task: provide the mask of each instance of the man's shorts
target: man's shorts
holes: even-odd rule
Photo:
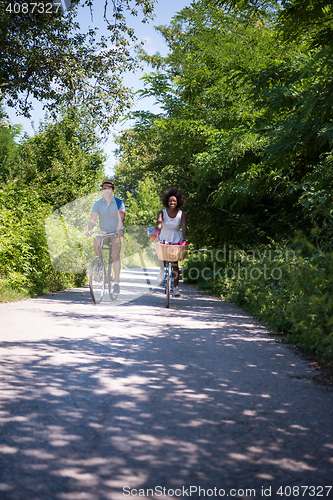
[[[122,236],[118,237],[111,237],[107,239],[111,239],[112,247],[113,252],[118,254],[119,255],[120,253],[124,238],[123,234]]]
[[[122,236],[119,237],[111,236],[103,238],[103,242],[106,243],[109,241],[111,241],[113,253],[117,253],[119,255],[120,253],[124,238],[123,234]],[[102,238],[98,236],[96,239],[98,241],[99,245],[101,244],[101,240]]]

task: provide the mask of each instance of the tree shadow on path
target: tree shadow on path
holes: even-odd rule
[[[1,342],[1,390],[0,499],[5,500],[118,500],[128,496],[131,489],[151,497],[154,489],[156,498],[196,498],[230,496],[237,498],[264,498],[263,489],[274,498],[327,496],[328,489],[317,489],[332,484],[333,470],[333,390],[314,385],[307,364],[289,348],[275,343],[260,324],[234,306],[215,301],[203,295],[196,295],[195,310],[193,304],[194,291],[189,290],[183,300],[173,304],[174,310],[158,309],[153,316],[151,312],[163,298],[157,293],[147,301],[142,297],[133,304],[110,310],[97,310],[94,315],[82,309],[59,311],[46,306],[45,313],[64,333],[62,338],[17,342]],[[314,486],[315,490],[300,489],[304,486]],[[76,333],[71,339],[68,331]]]

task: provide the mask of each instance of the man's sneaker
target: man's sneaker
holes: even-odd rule
[[[164,270],[160,270],[157,279],[156,277],[156,281],[157,285],[160,285],[164,280]]]
[[[175,287],[173,290],[173,296],[176,297],[180,297],[180,293],[178,287]]]
[[[114,295],[118,295],[120,292],[120,288],[118,283],[114,284],[113,288],[113,292],[112,292]]]

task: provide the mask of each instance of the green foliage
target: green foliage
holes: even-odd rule
[[[293,247],[287,245],[258,247],[245,250],[229,246],[219,250],[206,248],[198,250],[192,249],[185,264],[184,275],[185,281],[192,283],[224,300],[232,301],[260,319],[268,323],[273,330],[284,333],[289,340],[305,351],[310,352],[321,362],[333,368],[333,302],[332,298],[333,274],[333,254],[324,254],[316,250],[311,243],[300,237]]]
[[[16,288],[12,288],[8,283],[7,280],[1,281],[0,279],[0,303],[3,302],[9,302],[22,300],[30,298],[30,297],[26,290],[17,290]]]
[[[85,119],[80,122],[75,115],[64,115],[61,121],[49,123],[43,126],[37,134],[23,143],[18,156],[15,172],[16,182],[31,185],[40,193],[40,199],[44,202],[49,202],[55,210],[63,205],[90,192],[97,186],[97,182],[102,179],[105,156],[98,144],[98,139],[94,133],[94,130]]]
[[[0,2],[0,97],[10,106],[15,107],[25,116],[30,117],[32,109],[31,97],[45,103],[44,107],[56,116],[61,104],[77,113],[83,109],[87,110],[93,120],[104,131],[108,131],[111,125],[128,109],[133,93],[122,84],[121,76],[124,71],[133,70],[138,64],[128,50],[136,38],[128,23],[125,12],[136,16],[140,9],[143,13],[143,22],[152,17],[154,0],[121,0],[113,2],[113,13],[107,11],[107,0],[105,4],[105,18],[109,32],[108,36],[99,37],[97,28],[90,28],[87,33],[82,33],[76,19],[78,8],[74,6],[65,15],[51,3],[38,2],[35,7],[23,8],[28,4],[22,0],[16,0],[15,5],[16,12],[9,13],[8,8],[9,2]],[[92,16],[93,1],[84,0],[72,3],[90,7]],[[52,13],[43,12],[52,4]],[[108,15],[113,21],[109,22]]]
[[[155,183],[151,178],[147,177],[144,181],[139,181],[137,190],[134,196],[128,191],[126,198],[126,211],[125,226],[144,226],[155,225],[157,218],[158,211],[162,208],[156,189]]]
[[[10,170],[3,170],[3,180],[0,186],[0,300],[15,299],[82,284],[85,280],[85,274],[60,273],[52,268],[45,231],[45,220],[50,213],[71,201],[94,191],[103,175],[104,155],[100,149],[98,139],[85,116],[80,123],[76,116],[64,115],[62,121],[45,124],[33,138],[23,140],[22,144],[13,146],[16,161],[11,161]],[[5,163],[7,151],[8,137],[0,134],[0,162]]]
[[[142,96],[154,96],[164,113],[155,116],[136,113],[137,123],[120,140],[118,175],[129,170],[134,178],[137,174],[152,175],[160,193],[165,186],[175,184],[184,189],[192,253],[185,270],[186,279],[224,299],[233,301],[269,323],[276,330],[285,332],[294,343],[313,353],[323,362],[333,364],[332,316],[333,206],[332,150],[333,144],[332,112],[333,104],[332,69],[333,65],[332,6],[328,1],[298,0],[201,0],[184,9],[174,17],[170,26],[158,27],[170,49],[168,56],[141,54],[155,71],[145,76]],[[211,260],[211,251],[215,249],[256,248],[256,255],[252,260],[239,253],[235,259]],[[306,236],[306,243],[300,240],[290,246],[301,229]],[[197,248],[205,248],[206,256],[198,260]],[[288,250],[295,251],[295,259],[287,260]],[[280,258],[271,260],[268,256],[276,251]],[[129,155],[134,144],[135,158]],[[131,192],[135,193],[137,183],[133,183]]]
[[[122,84],[121,76],[124,71],[133,70],[138,66],[137,59],[128,52],[136,44],[137,40],[127,15],[136,16],[141,10],[144,23],[152,17],[154,0],[122,0],[112,1],[112,10],[106,0],[104,4],[104,16],[109,32],[107,37],[99,37],[97,28],[82,33],[76,21],[77,5],[86,6],[93,18],[94,0],[73,1],[75,7],[65,14],[50,3],[27,7],[26,1],[17,0],[14,12],[4,3],[0,4],[0,96],[7,105],[14,107],[25,116],[30,117],[32,108],[31,97],[43,102],[53,120],[47,123],[30,139],[24,138],[19,146],[14,142],[19,130],[10,125],[0,107],[0,293],[1,299],[22,297],[82,283],[86,276],[56,272],[52,267],[48,251],[44,225],[46,217],[56,209],[95,190],[104,175],[103,170],[105,157],[101,150],[97,129],[107,132],[110,127],[131,104],[132,92]],[[46,15],[44,10],[52,6],[52,13]]]
[[[44,225],[46,216],[51,213],[52,209],[50,205],[42,201],[39,192],[30,187],[14,186],[10,184],[1,188],[0,195],[0,286],[2,292],[2,300],[6,300],[16,291],[20,296],[40,294],[46,291],[60,289],[84,282],[84,277],[57,272],[52,268],[48,251]]]
[[[302,214],[302,206],[295,204],[298,194],[288,191],[289,181],[282,165],[271,165],[266,159],[270,139],[267,132],[272,129],[272,120],[266,102],[260,106],[259,83],[261,73],[274,66],[288,63],[303,54],[300,47],[276,43],[274,29],[269,17],[252,16],[252,24],[236,12],[207,8],[205,2],[197,2],[174,17],[170,27],[159,27],[170,49],[170,54],[161,62],[143,53],[143,58],[162,70],[145,76],[142,95],[154,96],[166,113],[155,116],[136,113],[137,124],[120,138],[120,161],[116,175],[130,172],[134,178],[139,174],[152,175],[161,193],[168,186],[175,184],[185,191],[187,199],[186,209],[189,223],[189,236],[195,244],[222,244],[226,242],[265,242],[282,237],[289,237],[299,222]],[[273,125],[280,125],[286,114],[279,111],[273,118]]]
[[[21,128],[20,126],[13,126],[10,122],[8,117],[3,110],[1,103],[0,104],[0,182],[10,178],[12,167],[15,164],[18,150],[18,146],[15,141],[20,132]]]
[[[331,209],[331,178],[332,134],[331,117],[333,88],[331,76],[333,45],[313,45],[312,34],[296,40],[281,35],[282,17],[296,2],[282,2],[282,7],[275,2],[240,2],[225,2],[202,0],[185,9],[174,17],[170,26],[158,27],[171,51],[166,58],[140,53],[157,71],[145,76],[142,96],[153,96],[165,112],[155,116],[136,112],[137,123],[119,139],[120,162],[116,174],[124,178],[126,172],[134,180],[129,191],[134,192],[140,175],[152,175],[160,193],[165,187],[176,184],[186,192],[190,239],[195,244],[221,245],[225,242],[245,245],[271,242],[291,238],[301,229],[312,239],[311,229],[315,224],[320,228],[316,236],[328,251],[332,244]],[[309,1],[304,4],[304,11],[310,8],[314,16],[320,11]],[[324,13],[324,23],[329,22],[329,14]],[[229,8],[215,8],[219,5]]]
[[[140,130],[134,131],[130,129],[125,131],[116,139],[118,146],[117,154],[119,158],[119,162],[115,168],[115,173],[114,180],[117,187],[117,190],[123,199],[126,199],[128,192],[134,194],[138,187],[140,180],[146,176],[147,168],[147,163],[154,162],[156,155],[156,150],[159,145],[158,139],[144,129],[141,136]],[[153,173],[149,173],[150,177],[155,180]],[[145,114],[146,121],[149,121],[149,117]],[[149,133],[149,139],[147,136]]]

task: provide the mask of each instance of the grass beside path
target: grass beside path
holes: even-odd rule
[[[8,284],[0,282],[0,302],[9,302],[27,299],[28,298],[30,298],[29,293],[25,290],[17,290],[9,286]]]
[[[235,303],[257,318],[265,322],[273,332],[283,335],[285,340],[292,343],[302,351],[310,354],[322,365],[333,371],[333,253],[325,254],[306,244],[294,249],[283,247],[268,247],[247,251],[233,250],[224,254],[219,250],[200,249],[191,251],[183,269],[184,281],[195,285],[199,288],[221,299]]]
[[[39,277],[39,280],[35,283],[31,281],[20,283],[15,286],[10,279],[0,279],[0,302],[9,302],[28,299],[31,298],[48,293],[73,288],[79,287],[87,283],[87,278],[86,273],[79,274],[67,273],[61,273],[53,271],[52,273],[45,273],[44,277]]]

